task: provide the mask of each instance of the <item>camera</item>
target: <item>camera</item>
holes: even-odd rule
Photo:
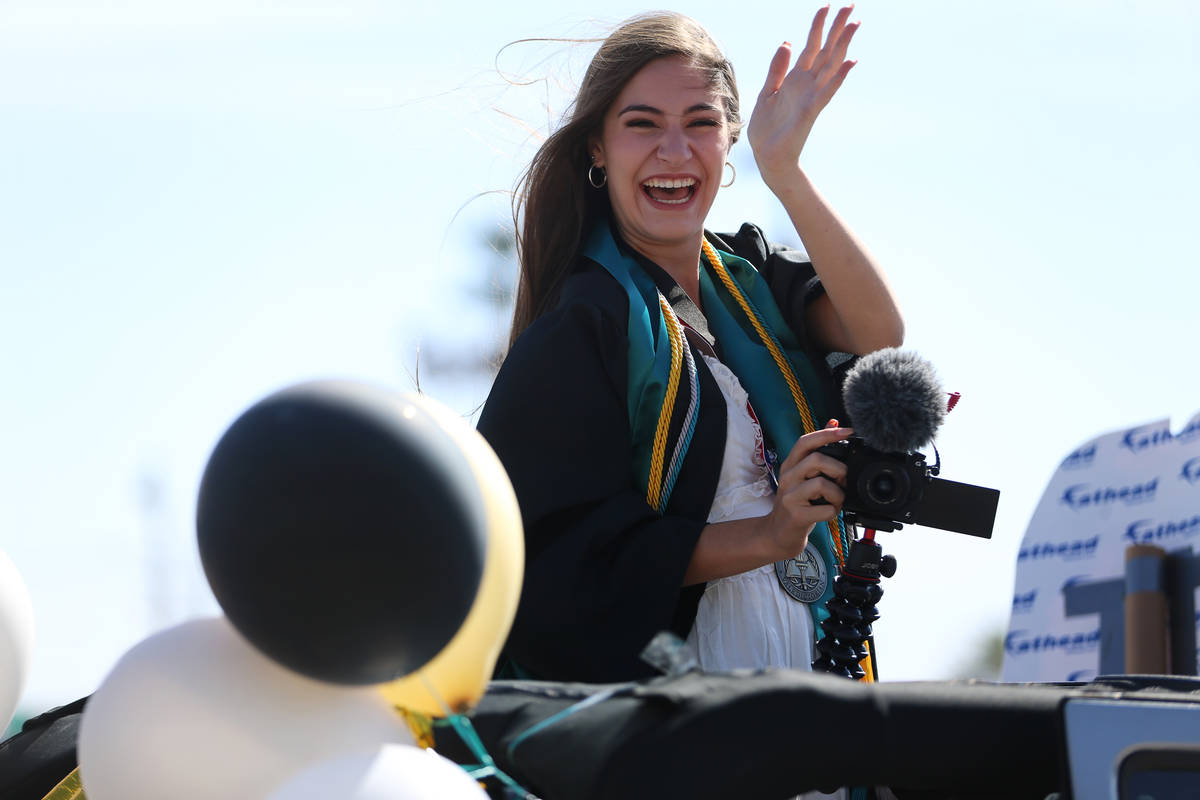
[[[941,464],[928,465],[924,455],[918,452],[886,452],[871,447],[858,436],[823,446],[820,451],[847,465],[843,510],[848,522],[878,530],[897,530],[904,524],[922,525],[984,538],[991,538],[999,495],[998,490],[936,478]]]

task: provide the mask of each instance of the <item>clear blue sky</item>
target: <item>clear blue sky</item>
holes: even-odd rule
[[[36,711],[91,692],[121,652],[158,627],[215,609],[194,556],[192,517],[197,483],[209,450],[230,420],[263,394],[301,379],[340,375],[407,389],[416,347],[477,348],[500,328],[483,305],[462,297],[486,256],[478,240],[507,221],[504,197],[478,193],[508,190],[530,151],[530,134],[563,108],[561,88],[507,86],[492,61],[504,43],[529,36],[586,36],[647,7],[618,2],[598,21],[591,5],[567,3],[549,17],[530,4],[142,0],[112,3],[0,0],[0,541],[31,587],[38,643],[25,707]],[[1199,281],[1193,240],[1200,180],[1200,11],[1192,2],[866,2],[851,55],[860,61],[810,138],[804,161],[819,186],[882,262],[907,314],[909,345],[934,362],[948,387],[964,394],[939,439],[946,477],[1000,488],[1003,494],[993,542],[913,529],[884,540],[901,561],[876,626],[885,678],[938,678],[969,658],[979,636],[1007,622],[1016,552],[1029,516],[1058,461],[1079,443],[1103,431],[1171,416],[1177,427],[1200,408],[1200,379],[1190,358]],[[774,2],[676,5],[712,29],[737,67],[747,111],[780,40],[802,41],[814,6],[788,15]],[[779,240],[793,239],[742,143],[735,148],[738,182],[717,201],[710,227],[725,230],[751,218]],[[503,71],[569,87],[589,48],[522,44],[500,56]],[[487,383],[425,376],[424,389],[465,414],[482,402]]]

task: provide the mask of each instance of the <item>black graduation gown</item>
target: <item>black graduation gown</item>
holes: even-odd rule
[[[638,656],[655,633],[668,629],[685,638],[692,625],[703,586],[680,587],[715,493],[726,437],[726,411],[723,396],[697,352],[701,402],[695,433],[664,516],[652,510],[635,484],[627,407],[628,299],[624,289],[600,266],[582,257],[565,283],[556,308],[537,319],[514,344],[497,376],[477,426],[509,472],[521,509],[526,539],[525,578],[518,611],[503,654],[528,675],[542,679],[605,682],[638,679],[654,673]],[[838,399],[824,355],[813,350],[804,325],[806,305],[823,290],[804,253],[767,244],[760,229],[747,223],[735,235],[707,235],[716,247],[747,259],[770,284],[774,298],[823,379],[829,398]],[[639,258],[684,322],[706,333],[703,316],[665,271]]]

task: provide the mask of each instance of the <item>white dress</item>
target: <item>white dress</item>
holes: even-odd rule
[[[780,586],[772,563],[750,571],[709,582],[699,604],[696,619],[687,642],[704,671],[725,671],[738,668],[782,667],[811,670],[815,638],[809,605],[792,599]],[[762,431],[748,410],[748,395],[733,372],[716,358],[703,356],[726,401],[727,411],[727,439],[718,485],[707,521],[711,523],[748,518],[767,514],[773,506],[773,491],[762,453]],[[849,794],[845,788],[828,794],[816,791],[801,794],[793,800],[845,800]]]
[[[696,619],[687,641],[705,671],[723,671],[738,668],[784,667],[810,670],[813,657],[814,631],[809,607],[788,595],[779,584],[772,563],[747,572],[709,582],[699,604]],[[705,354],[704,359],[725,398],[727,409],[727,440],[717,488],[707,521],[712,523],[756,517],[769,513],[773,505],[773,492],[761,451],[762,431],[747,409],[748,396],[737,377],[720,361]]]

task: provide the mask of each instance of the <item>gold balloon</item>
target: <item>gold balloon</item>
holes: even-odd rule
[[[484,694],[515,615],[523,579],[524,551],[523,531],[518,503],[507,474],[499,460],[482,436],[452,412],[426,397],[409,395],[403,401],[412,405],[402,412],[411,417],[422,411],[448,432],[464,454],[483,496],[487,522],[485,563],[477,594],[465,620],[450,642],[431,660],[415,672],[381,686],[384,696],[397,707],[429,716],[445,716],[447,712],[462,713],[473,707]]]

